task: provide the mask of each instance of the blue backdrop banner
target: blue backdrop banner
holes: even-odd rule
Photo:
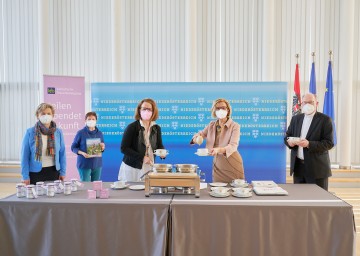
[[[212,181],[212,157],[200,157],[195,154],[198,147],[204,147],[205,142],[200,146],[189,144],[193,134],[201,130],[212,120],[211,111],[212,101],[218,98],[228,99],[233,109],[232,119],[240,124],[241,132],[239,147],[239,151],[243,158],[246,179],[249,183],[253,180],[273,180],[278,183],[285,183],[286,175],[286,151],[283,141],[286,128],[287,106],[287,84],[283,82],[239,82],[189,83],[95,83],[91,84],[92,110],[98,113],[98,128],[103,132],[106,145],[106,150],[103,155],[103,164],[102,181],[112,181],[117,179],[118,172],[123,156],[120,151],[120,146],[124,130],[128,124],[134,121],[135,108],[140,100],[144,98],[152,98],[157,102],[159,110],[159,118],[156,122],[162,129],[163,144],[169,153],[165,160],[155,159],[156,163],[180,164],[184,163],[197,164],[206,175],[207,183]]]

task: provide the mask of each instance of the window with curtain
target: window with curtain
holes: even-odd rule
[[[0,107],[0,162],[11,162],[18,163],[22,140],[26,127],[33,126],[36,120],[34,112],[39,102],[38,50],[37,11],[37,1],[18,0],[14,1],[2,0],[0,6]]]

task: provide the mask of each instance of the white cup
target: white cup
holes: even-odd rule
[[[233,190],[236,194],[243,195],[249,194],[251,192],[251,188],[233,188]]]
[[[193,142],[197,144],[200,145],[203,143],[203,137],[199,135],[200,136],[195,137],[193,141],[195,141]]]
[[[197,151],[198,154],[203,155],[207,155],[209,152],[207,148],[198,148]]]
[[[164,149],[156,149],[155,151],[154,149],[154,154],[159,156],[163,156],[162,157],[167,155],[168,154],[168,150]]]
[[[115,188],[120,188],[125,186],[125,181],[116,181],[113,183]]]
[[[226,194],[229,190],[229,188],[223,187],[215,187],[211,189],[213,190],[212,191],[216,194],[220,194],[221,195]]]
[[[241,179],[236,179],[231,182],[235,185],[244,185],[245,184],[245,180]]]

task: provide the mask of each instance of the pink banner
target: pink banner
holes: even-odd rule
[[[85,109],[85,77],[56,76],[44,75],[44,102],[54,105],[55,111],[54,121],[55,121],[58,128],[62,129],[64,136],[66,148],[67,169],[66,178],[68,180],[72,178],[80,178],[76,166],[76,160],[77,156],[71,151],[71,145],[76,134],[84,125]]]

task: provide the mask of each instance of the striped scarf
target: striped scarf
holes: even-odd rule
[[[35,141],[36,145],[35,160],[37,161],[41,161],[42,159],[42,149],[43,145],[42,140],[42,134],[47,136],[47,144],[46,155],[49,156],[54,156],[55,154],[55,141],[54,134],[56,130],[56,126],[55,122],[51,121],[50,128],[45,127],[39,120],[35,125]]]

